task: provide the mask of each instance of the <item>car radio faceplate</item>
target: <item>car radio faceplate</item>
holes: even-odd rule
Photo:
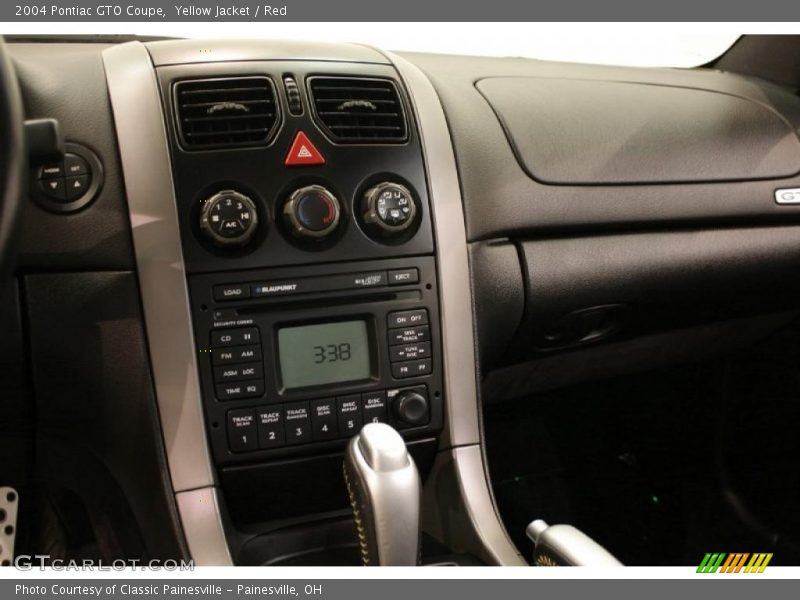
[[[435,263],[433,257],[415,257],[363,262],[197,275],[189,277],[203,399],[214,457],[220,465],[340,450],[364,423],[375,421],[389,422],[407,438],[429,437],[442,429],[443,411],[442,364]]]

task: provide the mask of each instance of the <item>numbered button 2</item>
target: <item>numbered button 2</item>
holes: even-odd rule
[[[266,449],[280,447],[285,444],[284,415],[284,411],[282,406],[268,406],[258,408],[256,412],[259,444],[259,448]]]

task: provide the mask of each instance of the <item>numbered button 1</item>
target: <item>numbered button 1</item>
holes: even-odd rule
[[[227,412],[227,426],[229,442],[229,446],[232,452],[244,452],[258,449],[258,439],[256,425],[256,415],[254,409],[241,409]]]
[[[286,444],[291,445],[303,444],[311,441],[311,421],[308,403],[299,403],[286,406],[284,416]]]
[[[311,402],[310,408],[311,412],[312,436],[315,441],[322,441],[338,438],[337,408],[336,400],[332,398],[328,398]]]
[[[280,447],[285,444],[284,418],[283,406],[266,406],[257,409],[256,414],[259,444],[259,448],[266,449]]]
[[[362,425],[361,402],[361,396],[358,394],[337,398],[338,420],[339,430],[341,437],[351,437],[360,431]]]

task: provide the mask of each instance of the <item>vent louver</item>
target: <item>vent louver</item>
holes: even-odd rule
[[[402,102],[395,83],[388,79],[324,77],[314,77],[309,80],[309,85],[314,113],[318,123],[334,142],[367,144],[372,143],[401,143],[407,140],[407,124]]]
[[[200,150],[216,148],[257,146],[268,144],[279,121],[275,91],[272,81],[265,77],[237,77],[178,82],[175,86],[175,102],[180,139],[185,149]]]

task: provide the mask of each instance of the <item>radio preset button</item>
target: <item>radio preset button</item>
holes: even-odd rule
[[[430,339],[430,331],[429,326],[424,325],[422,326],[391,330],[388,331],[388,338],[390,346],[414,343],[419,343],[427,341]]]
[[[246,284],[227,284],[214,286],[214,300],[219,301],[226,301],[250,298],[251,295],[250,286]]]
[[[388,326],[390,329],[399,328],[405,328],[410,326],[427,325],[428,323],[428,314],[426,309],[419,309],[415,310],[393,312],[388,315]]]
[[[420,343],[400,346],[394,346],[390,347],[390,357],[392,362],[423,359],[431,357],[431,346],[430,342],[424,342]]]
[[[263,449],[282,447],[285,443],[284,416],[283,407],[279,406],[269,406],[256,409],[256,416],[258,433],[259,447]]]
[[[254,327],[231,329],[225,329],[211,332],[211,344],[212,348],[218,347],[229,346],[247,345],[256,343],[260,341],[258,329]]]
[[[338,425],[336,400],[332,398],[322,399],[323,400],[312,401],[310,405],[311,414],[312,436],[315,441],[321,441],[335,439],[338,437]]]
[[[418,360],[395,363],[392,364],[392,373],[395,378],[400,379],[421,376],[430,374],[432,370],[432,359],[421,359],[423,360]]]
[[[407,268],[409,269],[390,270],[388,273],[388,277],[389,285],[401,285],[418,283],[419,279],[419,271],[415,268]]]
[[[264,381],[245,381],[234,383],[218,384],[216,387],[216,397],[220,400],[227,400],[243,398],[257,397],[263,395],[264,391]]]
[[[252,345],[250,346],[245,346],[213,350],[212,353],[212,364],[217,365],[248,362],[256,362],[262,360],[262,354],[260,345]]]
[[[382,390],[362,394],[362,409],[363,421],[365,424],[370,423],[387,422],[387,409],[386,394],[384,390]]]
[[[294,404],[285,406],[285,425],[286,445],[292,445],[302,444],[311,441],[311,422],[309,411],[309,402]]]
[[[255,414],[255,410],[251,409],[229,410],[227,416],[227,426],[229,445],[232,452],[241,452],[255,450],[258,448],[258,441]]]
[[[337,399],[337,407],[339,431],[342,437],[349,437],[359,432],[362,425],[361,400],[361,396],[357,394],[355,395],[344,396]]]
[[[263,365],[260,363],[250,363],[246,364],[223,366],[214,368],[214,380],[219,383],[228,381],[254,380],[263,378]]]

